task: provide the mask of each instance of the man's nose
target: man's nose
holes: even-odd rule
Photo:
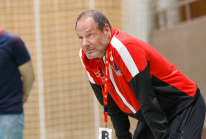
[[[82,41],[82,46],[86,46],[90,43],[89,42],[87,38],[83,38]]]

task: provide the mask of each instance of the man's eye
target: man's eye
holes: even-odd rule
[[[80,41],[83,37],[79,37]]]

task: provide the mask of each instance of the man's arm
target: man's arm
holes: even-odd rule
[[[136,98],[140,104],[142,115],[143,115],[146,122],[150,128],[153,134],[156,139],[168,139],[170,135],[169,125],[168,120],[166,115],[161,109],[156,97],[155,92],[152,85],[150,73],[150,58],[148,52],[141,47],[135,44],[130,43],[132,44],[126,44],[125,47],[127,48],[121,47],[116,54],[114,59],[118,59],[116,65],[117,63],[117,67],[119,67],[126,79],[129,83],[136,97]],[[123,62],[124,59],[127,63]]]
[[[138,101],[139,101],[141,108],[142,113],[155,138],[160,139],[169,139],[170,137],[170,133],[168,120],[166,114],[162,111],[160,107],[153,89],[150,77],[149,70],[149,66],[147,66],[147,67],[133,78],[129,83],[135,94]]]
[[[23,88],[23,102],[24,104],[27,100],[27,98],[30,92],[35,79],[35,77],[32,64],[31,60],[27,62],[19,66],[18,65],[18,69],[22,78]]]
[[[127,115],[124,114],[118,107],[110,95],[108,94],[107,102],[108,102],[107,108],[108,114],[110,117],[114,127],[117,139],[132,139],[131,134],[129,131],[130,127],[130,123]],[[88,74],[90,84],[94,92],[96,97],[101,105],[103,105],[103,100],[102,89],[99,80],[90,68],[86,68],[84,61],[84,57],[82,55],[83,51],[81,48],[80,51],[79,55],[81,60],[84,67],[87,71],[87,76]]]
[[[109,117],[110,116],[113,126],[115,130],[115,132],[117,139],[132,139],[132,135],[129,131],[130,127],[130,122],[127,115],[122,112],[116,104],[110,95],[108,93],[108,97],[107,99],[108,105],[106,106],[108,113]],[[90,82],[90,84],[94,92],[96,97],[100,103],[102,106],[103,104],[103,97],[102,92],[101,85],[94,84]]]

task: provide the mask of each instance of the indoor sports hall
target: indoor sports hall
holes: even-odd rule
[[[35,73],[36,79],[27,103],[24,106],[25,118],[24,139],[98,139],[99,131],[99,127],[104,127],[104,121],[103,108],[96,99],[88,81],[88,77],[79,57],[80,44],[75,31],[75,25],[76,19],[81,12],[91,9],[99,10],[107,16],[111,25],[150,44],[162,54],[166,58],[182,71],[185,75],[195,81],[198,85],[205,99],[206,99],[206,61],[206,0],[0,0],[0,27],[21,37],[30,53]],[[133,134],[137,121],[130,117],[131,126],[130,130]],[[202,139],[206,139],[206,123],[202,135]],[[113,128],[110,118],[108,124],[108,128]],[[115,134],[113,130],[112,138],[115,139]]]

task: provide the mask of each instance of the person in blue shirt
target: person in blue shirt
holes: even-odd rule
[[[23,41],[16,35],[7,31],[0,29],[0,139],[23,139],[24,117],[23,104],[26,103],[34,81],[35,77],[31,60],[29,53],[25,46]]]

